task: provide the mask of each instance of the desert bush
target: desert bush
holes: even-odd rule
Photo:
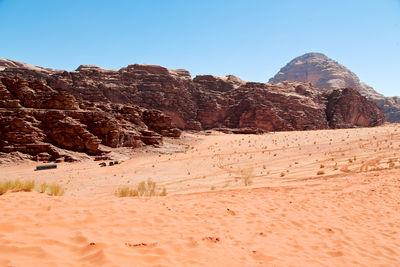
[[[138,191],[136,189],[132,189],[128,187],[119,187],[115,192],[115,196],[120,197],[131,197],[138,196]]]
[[[11,180],[0,183],[0,195],[10,190],[17,191],[25,191],[27,192],[36,191],[40,193],[46,193],[53,196],[60,196],[64,194],[64,189],[60,186],[56,184],[47,185],[46,183],[43,183],[37,187],[34,185],[36,185],[35,181],[31,180],[23,182],[19,180]]]
[[[317,175],[324,175],[325,173],[325,171],[321,170],[317,172]]]
[[[161,193],[160,192],[160,196],[167,196],[167,191],[165,186],[164,186]]]
[[[240,175],[242,178],[245,186],[248,186],[252,184],[253,183],[252,178],[254,175],[254,169],[252,168],[247,168],[249,169],[244,169],[240,170]]]
[[[38,192],[43,193],[45,193],[47,189],[47,186],[49,186],[45,183],[43,183],[39,185],[38,188]]]
[[[0,195],[1,195],[7,192],[8,190],[4,183],[1,183],[0,186]]]
[[[17,191],[24,191],[28,192],[33,190],[35,186],[35,181],[31,180],[32,181],[27,181],[23,182],[19,180],[7,180],[9,181],[1,182],[0,185],[0,195],[4,194],[5,193],[10,190]]]
[[[48,195],[55,196],[62,196],[64,193],[64,189],[60,186],[56,184],[51,184],[47,186],[47,190],[45,191]]]
[[[121,187],[116,190],[114,194],[115,196],[120,197],[142,197],[161,196],[165,196],[167,195],[167,191],[165,187],[161,188],[163,189],[157,187],[156,183],[151,180],[151,179],[146,180],[148,181],[142,181],[138,184],[137,188]]]
[[[22,187],[21,190],[26,191],[32,191],[35,187],[35,181],[31,180],[30,181],[26,181],[22,183]]]

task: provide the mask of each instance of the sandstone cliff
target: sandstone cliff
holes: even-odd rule
[[[171,118],[157,110],[151,110],[132,105],[104,103],[95,103],[76,99],[72,95],[54,90],[39,80],[13,77],[5,77],[0,76],[0,151],[9,153],[17,151],[25,153],[37,158],[52,160],[63,157],[67,161],[75,160],[68,151],[82,152],[92,155],[100,155],[108,152],[101,148],[100,144],[111,147],[137,147],[148,144],[161,144],[163,136],[179,136],[181,131],[171,126]]]
[[[263,131],[274,131],[376,126],[382,124],[385,119],[383,112],[353,89],[320,90],[309,83],[299,82],[260,83],[248,82],[231,75],[220,77],[209,75],[201,75],[192,79],[189,72],[184,70],[170,70],[160,66],[133,64],[119,70],[106,70],[96,66],[84,65],[71,72],[46,69],[7,62],[7,66],[0,73],[0,115],[2,119],[1,132],[0,151],[21,151],[33,155],[43,151],[55,157],[59,156],[53,148],[84,152],[94,155],[103,153],[100,144],[111,147],[127,146],[134,147],[144,144],[156,144],[161,142],[161,136],[179,136],[180,131],[174,128],[197,130],[217,128],[224,129],[229,128],[238,133],[253,133]],[[37,146],[44,143],[50,146],[40,150]]]
[[[293,81],[300,81],[309,82],[318,88],[324,89],[325,88],[333,89],[350,87],[355,89],[370,100],[378,104],[384,111],[389,120],[393,122],[400,122],[400,108],[399,99],[396,97],[386,97],[378,93],[371,87],[361,82],[357,76],[348,69],[337,62],[320,53],[308,53],[292,60],[277,73],[274,77],[270,79],[270,82]]]

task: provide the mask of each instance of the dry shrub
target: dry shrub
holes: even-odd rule
[[[248,186],[252,184],[253,183],[252,178],[254,175],[254,169],[252,168],[246,168],[248,169],[243,169],[238,172],[243,180],[245,186]]]
[[[160,196],[167,196],[167,191],[165,186],[164,186],[161,193],[160,192]]]
[[[52,196],[60,196],[64,195],[64,189],[60,186],[56,184],[52,184],[42,183],[35,190],[41,193],[45,193]]]
[[[48,184],[46,191],[45,191],[48,195],[55,196],[62,196],[64,193],[64,189],[60,186],[56,184],[50,184],[49,186]]]
[[[4,182],[0,183],[0,196],[10,190],[15,191],[23,191],[27,192],[36,191],[40,193],[46,193],[53,196],[60,196],[64,194],[64,189],[60,186],[56,184],[47,185],[46,183],[43,183],[37,187],[35,187],[35,181],[32,180],[23,182],[19,180],[11,180]]]
[[[321,170],[317,172],[317,175],[324,175],[325,173],[325,171]]]
[[[138,196],[138,191],[135,189],[131,189],[128,187],[120,187],[122,188],[118,188],[115,192],[115,196],[120,197],[131,197]]]
[[[22,191],[29,192],[33,190],[35,186],[35,181],[31,180],[32,181],[27,181],[23,182],[19,180],[10,180],[0,183],[0,195],[1,195],[11,190],[14,191]]]
[[[43,184],[40,184],[38,188],[38,192],[43,193],[45,193],[47,189],[47,186],[49,186],[45,183],[41,183]]]
[[[161,188],[157,187],[156,183],[154,182],[150,179],[146,180],[148,181],[143,181],[138,184],[137,188],[121,187],[116,190],[114,194],[115,196],[120,197],[142,197],[161,196],[165,196],[167,195],[167,191],[165,187]]]

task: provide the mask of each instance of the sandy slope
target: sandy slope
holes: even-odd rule
[[[34,163],[0,167],[0,179],[17,178],[60,183],[67,189],[64,197],[52,197],[36,193],[8,193],[0,197],[1,208],[0,225],[0,266],[265,266],[400,266],[400,164],[399,160],[400,130],[398,124],[379,128],[273,133],[257,136],[214,134],[187,134],[178,148],[184,151],[161,149],[157,152],[143,152],[117,166],[101,168],[94,162],[60,164],[57,170],[33,172]],[[117,198],[112,195],[119,186],[132,186],[150,177],[168,190],[170,196],[149,198]],[[249,187],[244,186],[244,180],[247,176],[252,183]]]

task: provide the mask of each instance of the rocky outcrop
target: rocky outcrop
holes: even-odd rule
[[[360,82],[359,78],[351,71],[337,62],[320,53],[308,53],[292,60],[277,73],[274,77],[270,79],[270,82],[293,81],[298,81],[309,82],[317,88],[324,89],[353,88],[359,92],[368,99],[374,102],[383,109],[390,122],[400,122],[400,105],[397,97],[386,97],[378,93],[371,87],[364,83]]]
[[[322,100],[321,95],[318,91],[308,85],[303,85],[300,83],[283,83],[274,85],[259,83],[247,83],[237,88],[229,91],[223,94],[204,94],[199,104],[198,118],[205,129],[226,127],[233,128],[258,128],[270,131],[296,130],[313,129],[324,129],[328,127],[327,121],[324,111],[325,106]],[[301,93],[296,92],[297,86],[303,86],[305,91]]]
[[[369,101],[353,88],[347,88],[343,89],[336,89],[327,95],[327,102],[326,113],[330,128],[348,128],[354,126],[363,126],[367,125],[374,126],[380,125],[385,121],[386,117],[380,109],[375,103]]]
[[[9,153],[18,151],[28,154],[33,157],[46,158],[54,160],[61,157],[68,161],[74,160],[68,151],[84,152],[90,155],[100,155],[107,152],[100,145],[111,147],[137,147],[150,144],[161,144],[163,136],[170,136],[179,137],[181,131],[171,126],[171,118],[157,110],[150,110],[133,105],[105,103],[95,103],[83,100],[77,100],[74,96],[53,89],[39,80],[4,76],[0,74],[0,151]]]
[[[207,90],[217,91],[222,92],[226,92],[239,87],[245,84],[246,82],[237,77],[233,75],[228,75],[224,77],[219,77],[211,75],[197,75],[193,80],[200,88],[204,88]]]
[[[200,75],[192,79],[189,72],[184,70],[170,70],[160,66],[133,64],[119,70],[106,70],[96,66],[84,65],[71,72],[21,66],[15,64],[0,71],[0,114],[2,121],[0,125],[1,133],[0,150],[5,152],[20,151],[34,155],[47,152],[54,159],[60,149],[84,152],[91,155],[96,155],[104,153],[102,146],[115,147],[125,146],[135,147],[147,144],[159,144],[163,136],[177,137],[181,132],[173,126],[182,129],[199,130],[216,128],[238,133],[259,133],[263,131],[273,131],[319,129],[381,125],[384,120],[383,112],[374,104],[368,101],[356,91],[350,89],[320,90],[310,83],[294,82],[257,83],[244,81],[234,76],[219,77],[210,75]]]

